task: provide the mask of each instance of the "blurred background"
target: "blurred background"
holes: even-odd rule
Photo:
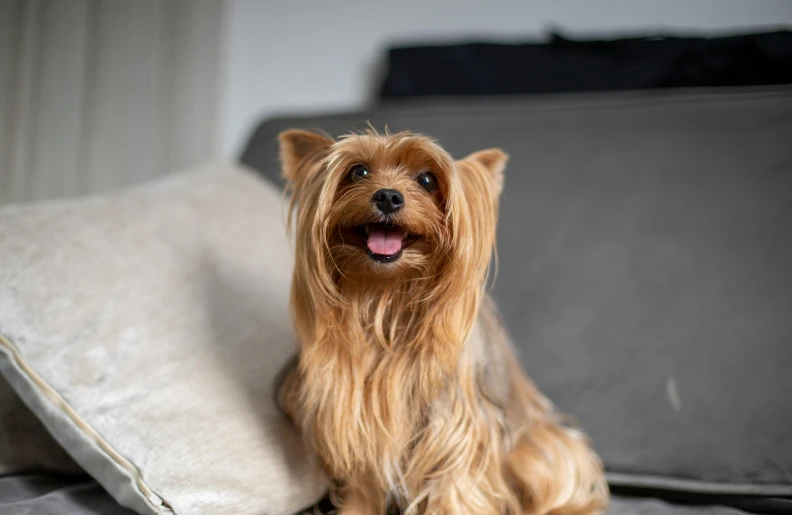
[[[496,43],[547,43],[555,32],[577,41],[651,36],[714,37],[784,30],[792,24],[792,3],[788,0],[544,0],[448,1],[407,0],[387,2],[297,0],[288,2],[243,0],[0,0],[0,203],[85,194],[144,181],[156,176],[209,160],[238,158],[255,126],[268,116],[356,109],[388,96],[400,96],[398,81],[382,88],[389,71],[388,49],[427,44]],[[486,52],[472,55],[481,60],[492,54]],[[516,93],[531,93],[529,85]],[[542,86],[549,93],[554,85]]]

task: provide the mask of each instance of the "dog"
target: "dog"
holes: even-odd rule
[[[507,155],[499,149],[482,150],[456,161],[429,137],[407,132],[381,134],[371,129],[335,140],[323,134],[294,129],[279,134],[281,166],[291,192],[289,225],[296,244],[290,307],[299,343],[299,355],[283,374],[277,394],[279,406],[294,423],[332,481],[331,499],[342,515],[386,514],[569,515],[601,513],[609,499],[601,462],[583,433],[566,425],[561,416],[521,370],[494,305],[485,292],[495,240],[499,201]]]

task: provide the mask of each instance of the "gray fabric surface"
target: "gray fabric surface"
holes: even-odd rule
[[[0,477],[0,515],[133,515],[134,512],[120,506],[94,481],[88,478],[68,479],[37,474]]]
[[[69,479],[40,475],[21,475],[15,476],[0,477],[0,515],[131,515],[135,513],[120,506],[94,481],[86,478],[76,479]],[[615,498],[607,515],[741,515],[746,513],[735,509],[713,506],[691,507],[678,506],[652,499]]]
[[[621,498],[615,497],[607,512],[607,515],[740,515],[746,513],[740,510],[728,507],[708,505],[698,506],[688,506],[671,504],[657,499],[629,498]]]
[[[709,493],[792,495],[792,231],[792,88],[708,92],[661,92],[468,102],[458,105],[409,105],[362,113],[277,119],[260,126],[243,159],[272,179],[278,176],[275,135],[287,127],[318,128],[337,134],[371,124],[395,131],[407,129],[428,133],[458,157],[476,149],[500,146],[512,156],[506,175],[499,232],[499,267],[494,292],[529,373],[561,408],[576,415],[593,438],[614,483]]]

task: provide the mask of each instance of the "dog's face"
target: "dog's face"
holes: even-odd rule
[[[280,136],[284,175],[291,182],[297,206],[298,254],[309,253],[319,272],[327,265],[328,273],[348,278],[364,276],[384,279],[426,277],[437,274],[440,268],[464,266],[463,261],[474,259],[488,261],[494,238],[497,203],[506,156],[499,150],[482,151],[456,163],[448,153],[428,138],[408,133],[385,135],[370,133],[349,136],[336,141],[314,133],[291,129]]]

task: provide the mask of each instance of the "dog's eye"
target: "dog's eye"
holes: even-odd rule
[[[427,192],[431,193],[437,189],[437,180],[435,176],[430,172],[423,172],[416,177],[416,180],[420,186],[424,188]]]
[[[356,182],[369,176],[369,172],[364,165],[355,165],[349,170],[348,177],[351,182]]]

